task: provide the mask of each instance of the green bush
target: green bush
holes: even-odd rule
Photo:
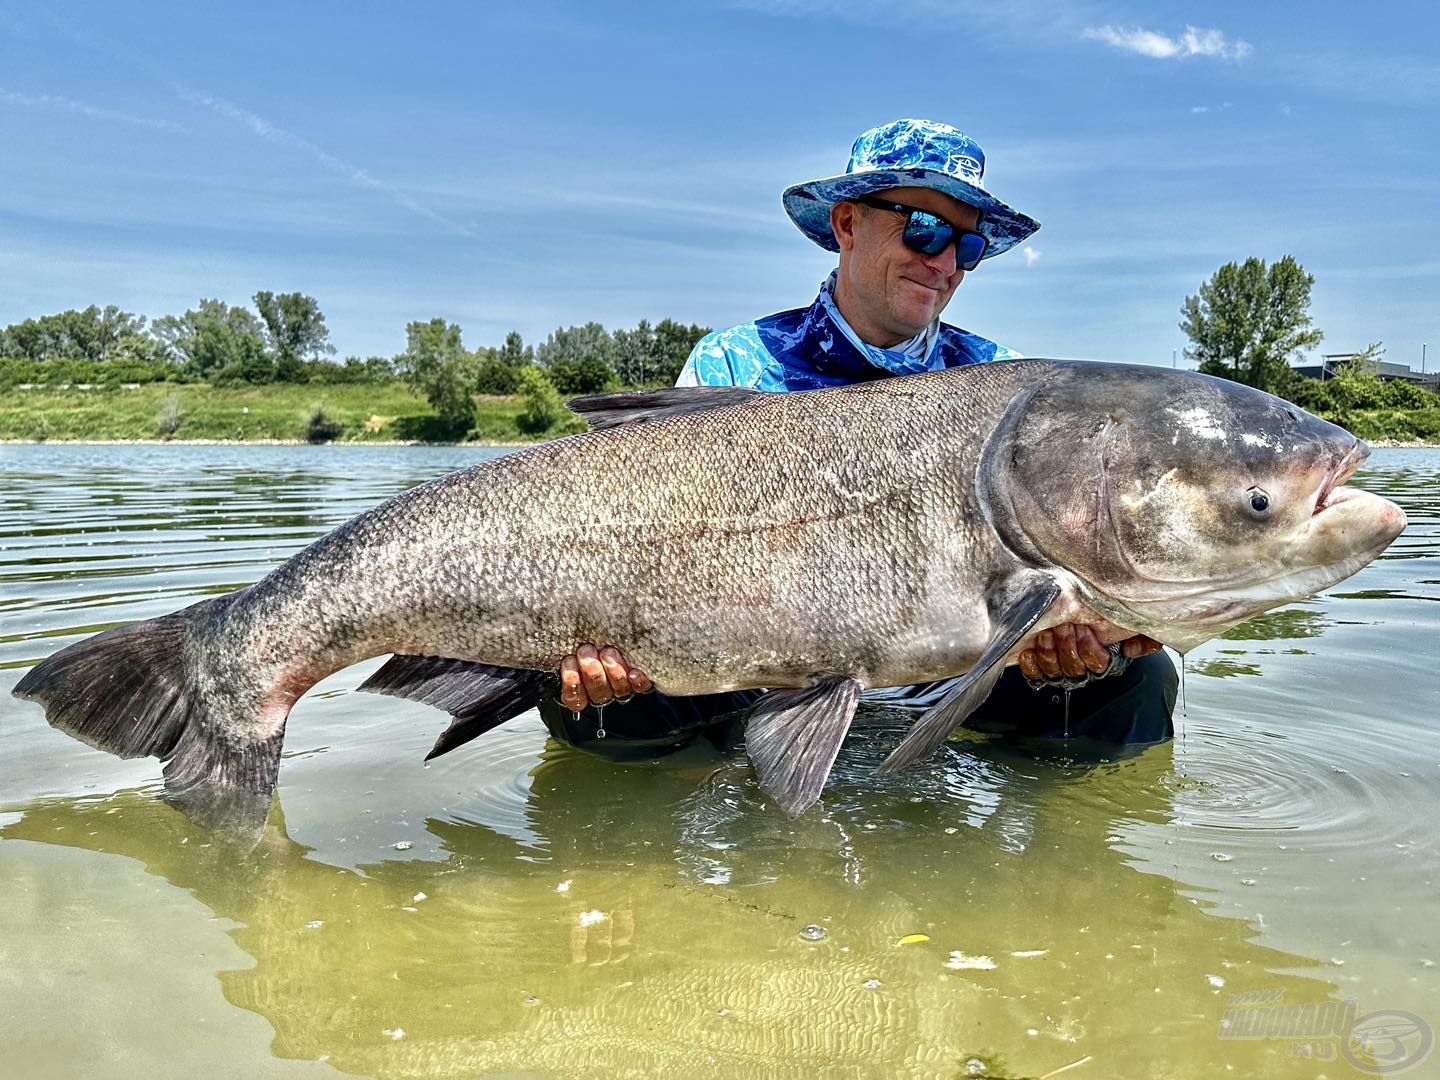
[[[343,422],[326,411],[323,405],[315,408],[307,422],[306,431],[306,442],[313,444],[332,442],[342,434],[345,426]]]
[[[1300,379],[1290,400],[1313,413],[1319,414],[1333,410],[1337,407],[1335,399],[1328,382],[1314,379]]]
[[[1394,380],[1385,384],[1380,396],[1382,405],[1390,408],[1403,409],[1422,409],[1440,406],[1440,397],[1413,384],[1400,380]]]
[[[585,430],[585,422],[566,408],[555,385],[537,367],[529,366],[519,370],[519,392],[524,408],[515,421],[520,432],[533,436],[560,435]]]
[[[175,435],[180,425],[182,417],[182,411],[178,395],[170,394],[161,403],[157,412],[157,429],[160,434],[167,439]]]
[[[482,361],[479,365],[476,373],[475,388],[477,393],[485,395],[506,396],[516,394],[520,388],[520,369],[508,365],[497,359],[492,358]]]

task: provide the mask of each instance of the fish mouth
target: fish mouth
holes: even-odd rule
[[[1356,472],[1369,456],[1371,451],[1367,444],[1357,439],[1354,444],[1331,470],[1327,474],[1317,495],[1312,517],[1349,497],[1351,492],[1344,487],[1345,482]]]

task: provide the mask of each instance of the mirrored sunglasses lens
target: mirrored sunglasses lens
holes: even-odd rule
[[[988,246],[988,238],[976,233],[962,233],[957,242],[957,267],[967,271],[974,270],[983,257]]]
[[[913,250],[931,256],[941,253],[953,241],[955,234],[953,229],[950,225],[934,215],[918,211],[912,213],[904,233],[904,242]]]

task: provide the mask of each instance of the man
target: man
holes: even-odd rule
[[[867,131],[855,142],[845,174],[790,187],[782,196],[788,215],[810,240],[839,255],[839,266],[822,285],[815,303],[710,334],[695,346],[677,385],[738,385],[774,392],[816,389],[963,365],[1017,359],[1019,354],[985,338],[938,319],[967,273],[1030,236],[1040,226],[983,189],[984,156],[979,145],[952,127],[930,121],[903,119]],[[1088,626],[1069,624],[1045,631],[1006,674],[967,726],[1032,735],[1084,735],[1114,743],[1146,743],[1171,737],[1176,681],[1174,667],[1153,640],[1116,633],[1103,640]],[[705,734],[715,741],[732,740],[739,728],[733,714],[754,700],[756,692],[684,699],[649,694],[605,716],[603,706],[652,689],[647,675],[627,665],[618,648],[586,645],[562,663],[560,701],[541,708],[547,725],[558,739],[611,756],[630,756],[679,747]],[[867,692],[865,701],[926,709],[942,697],[950,682]]]

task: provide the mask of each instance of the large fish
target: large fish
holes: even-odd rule
[[[396,654],[363,688],[429,702],[454,715],[436,750],[450,749],[531,706],[562,658],[583,642],[612,643],[672,696],[769,687],[749,720],[746,745],[764,789],[791,813],[817,799],[862,690],[969,674],[946,699],[919,720],[885,764],[894,769],[930,753],[989,693],[1002,668],[1044,628],[1070,621],[1145,634],[1184,651],[1254,614],[1337,583],[1375,558],[1405,527],[1403,511],[1383,498],[1342,486],[1369,450],[1345,431],[1265,393],[1207,376],[1142,367],[1037,360],[968,367],[829,390],[779,395],[722,387],[583,400],[578,407],[600,429],[475,466],[412,489],[337,528],[249,587],[154,620],[123,626],[65,648],[27,673],[14,692],[44,705],[49,723],[89,744],[123,756],[163,758],[167,797],[204,825],[253,834],[270,808],[287,717],[296,700],[327,674],[376,655]]]

